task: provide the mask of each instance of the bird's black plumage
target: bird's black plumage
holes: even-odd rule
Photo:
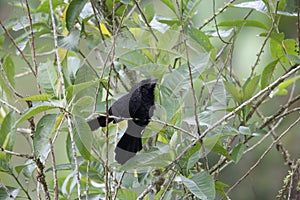
[[[142,81],[134,85],[128,93],[120,98],[115,102],[111,106],[108,111],[108,115],[123,118],[132,118],[132,120],[129,120],[127,128],[124,134],[119,141],[115,150],[115,158],[119,163],[123,164],[132,157],[139,151],[142,149],[141,133],[148,124],[150,119],[153,115],[154,103],[154,90],[156,85],[157,79],[155,78],[151,78]],[[106,127],[106,116],[98,116],[98,117],[87,122],[92,130],[95,130],[100,127]],[[122,120],[111,117],[108,118],[108,123],[112,122],[116,123]]]

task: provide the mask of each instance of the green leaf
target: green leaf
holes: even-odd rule
[[[270,48],[271,54],[274,59],[280,59],[280,62],[287,63],[289,63],[289,59],[287,58],[287,54],[293,55],[297,56],[297,44],[295,40],[293,39],[289,39],[281,41],[283,42],[276,41],[278,40],[271,39],[270,42]]]
[[[222,182],[218,181],[216,181],[215,184],[216,191],[217,191],[228,200],[230,199],[227,195],[225,191],[224,192],[224,188],[228,187],[230,186]]]
[[[86,3],[87,3],[87,0],[72,0],[69,5],[67,9],[66,16],[66,26],[69,32],[72,29],[75,24],[75,21],[77,17],[78,17]]]
[[[215,184],[213,179],[211,175],[205,171],[203,171],[193,175],[194,176],[190,179],[189,179],[183,176],[181,176],[181,179],[184,185],[197,197],[203,200],[214,200],[215,198]]]
[[[75,95],[87,88],[99,82],[102,82],[102,79],[97,79],[99,80],[94,80],[86,82],[81,83],[74,85],[69,86],[66,91],[67,95],[67,99],[68,101]]]
[[[35,13],[46,13],[50,12],[50,10],[49,1],[42,1],[42,2],[35,11]],[[62,0],[52,0],[53,9],[55,9],[57,6],[62,5],[60,6],[65,5],[64,1]]]
[[[46,93],[51,95],[56,93],[56,86],[58,78],[57,75],[56,70],[52,62],[52,61],[49,60],[45,63],[41,63],[39,66],[38,70],[37,79],[39,83]]]
[[[2,65],[4,70],[1,70],[0,73],[0,84],[1,88],[0,91],[5,92],[5,94],[9,96],[9,97],[13,97],[13,93],[9,87],[7,82],[9,82],[13,87],[15,84],[14,79],[15,71],[13,62],[10,56],[6,56],[4,59],[3,63]]]
[[[242,8],[248,8],[253,9],[260,12],[265,13],[268,11],[267,7],[263,1],[259,0],[257,1],[251,1],[245,2],[238,4],[233,5],[233,7]]]
[[[292,62],[298,64],[300,64],[300,60],[299,56],[288,54],[287,57],[291,63]]]
[[[0,133],[0,146],[5,149],[11,151],[13,150],[13,148],[15,141],[16,132],[16,128],[14,128],[15,118],[15,113],[13,112],[9,112],[5,117],[1,125]],[[5,154],[4,152],[0,152],[0,160],[3,161],[7,162],[10,160],[11,156],[12,155]],[[6,167],[6,165],[2,165],[2,163],[1,161],[1,166],[4,170]]]
[[[78,116],[74,116],[72,119],[72,121],[74,129],[74,138],[76,146],[82,156],[86,159],[90,159],[91,151],[92,144],[93,140],[92,132],[87,123],[84,119]]]
[[[27,97],[22,98],[17,101],[49,101],[49,100],[51,97],[51,95],[47,94],[37,94],[39,95],[35,95]]]
[[[155,15],[155,12],[153,3],[150,3],[146,5],[144,9],[145,11],[146,18],[149,23],[151,22]]]
[[[266,25],[258,21],[254,20],[236,20],[234,21],[227,21],[221,22],[217,25],[220,26],[227,26],[231,27],[236,26],[242,26],[255,27],[267,30],[269,29]]]
[[[222,145],[220,141],[219,142],[218,141],[212,149],[212,152],[214,152],[220,155],[222,155],[229,159],[231,159],[231,157],[229,153],[227,151]]]
[[[238,90],[232,83],[228,82],[224,82],[225,87],[227,91],[233,98],[236,102],[241,102],[242,98],[242,96],[240,92]]]
[[[207,52],[211,53],[211,59],[214,59],[216,55],[216,49],[214,47],[211,43],[207,35],[198,29],[194,27],[191,27],[189,30],[189,36],[204,48]]]
[[[199,160],[202,156],[203,156],[201,151],[204,151],[201,149],[195,152],[189,157],[188,162],[186,168],[186,170],[188,170],[192,168]]]
[[[28,119],[33,116],[38,114],[44,111],[45,111],[57,108],[57,107],[52,104],[48,102],[44,102],[40,104],[30,108],[24,113],[23,114],[17,121],[15,125],[17,125]]]
[[[197,13],[197,9],[199,5],[201,2],[201,0],[189,0],[187,4],[185,10],[184,8],[183,16],[183,20],[190,20],[190,18],[191,18]]]
[[[281,43],[284,39],[284,34],[282,33],[278,33],[272,32],[270,36],[270,38],[274,40],[279,43]],[[266,32],[259,34],[259,36],[264,37],[268,36],[269,34]]]
[[[234,147],[231,155],[232,159],[235,163],[238,163],[242,156],[244,152],[244,144],[238,144],[238,145]]]
[[[132,200],[136,200],[138,196],[138,195],[130,190],[120,189],[119,188],[117,195],[118,198],[121,199]]]
[[[171,163],[172,159],[174,159],[174,152],[169,150],[168,146],[166,144],[164,147],[157,150],[150,151],[146,152],[141,152],[139,153],[128,161],[123,165],[121,166],[120,170],[124,170],[140,168],[151,166],[154,167],[164,167]]]
[[[277,88],[280,89],[285,89],[286,88],[300,78],[300,75],[297,76],[289,79],[288,79],[279,84]]]
[[[174,12],[174,14],[178,15],[177,14],[177,9],[176,9],[172,0],[162,0],[163,3]]]
[[[260,76],[254,76],[256,77],[252,77],[248,79],[245,83],[243,87],[243,92],[244,94],[243,99],[244,101],[247,100],[252,97],[252,95],[256,92],[258,88],[258,84],[260,80]]]
[[[15,66],[11,57],[9,55],[4,58],[3,64],[2,66],[5,72],[7,78],[10,83],[13,87],[15,86],[15,82],[14,78],[15,74]]]
[[[55,114],[47,114],[49,115],[44,115],[39,121],[36,128],[36,132],[34,134],[33,145],[34,149],[34,153],[37,157],[41,158],[41,161],[45,161],[47,157],[46,157],[50,148],[49,140],[55,131],[57,127],[56,121],[57,115]]]
[[[261,84],[261,89],[263,89],[268,86],[271,82],[272,77],[276,66],[278,62],[278,60],[274,60],[276,61],[273,61],[267,65],[264,69],[262,73]]]

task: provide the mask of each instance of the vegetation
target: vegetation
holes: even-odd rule
[[[291,134],[299,124],[299,77],[300,64],[299,51],[300,34],[299,1],[267,0],[247,1],[229,0],[225,3],[212,0],[164,0],[160,1],[118,0],[99,1],[95,0],[43,0],[39,1],[19,0],[8,4],[18,15],[0,18],[1,67],[0,74],[0,144],[1,198],[34,199],[224,199],[230,199],[235,190],[264,159],[272,149],[276,148],[286,166],[286,177],[268,181],[271,186],[275,181],[283,184],[275,195],[280,199],[299,198],[299,155],[290,155],[288,146],[283,141],[284,136]],[[143,135],[144,149],[123,166],[114,161],[113,151],[120,134],[126,129],[126,121],[92,132],[85,121],[106,111],[110,104],[127,92],[134,83],[149,77],[159,78],[156,90],[156,107],[154,116]],[[242,158],[253,154],[253,149],[266,147],[243,171],[243,175],[233,182],[224,180],[225,171],[238,164]],[[281,28],[283,19],[293,21],[289,31]],[[255,37],[257,44],[251,44]],[[249,56],[251,63],[247,62]]]

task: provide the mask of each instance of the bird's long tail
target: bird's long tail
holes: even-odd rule
[[[136,137],[129,134],[125,132],[118,143],[116,148],[115,151],[115,159],[118,163],[123,164],[131,158],[136,155],[136,153],[142,149],[142,141],[141,137]]]

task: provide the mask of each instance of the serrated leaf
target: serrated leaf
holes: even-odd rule
[[[49,60],[45,63],[41,63],[39,66],[38,70],[37,79],[39,83],[46,93],[51,95],[55,94],[57,81],[58,77],[57,76],[56,70],[52,62],[52,61]]]
[[[276,61],[273,61],[267,65],[264,69],[262,73],[261,84],[261,89],[263,89],[268,86],[271,82],[272,77],[276,66],[278,62],[278,60],[274,60]]]
[[[243,156],[244,150],[244,144],[238,144],[238,145],[234,147],[231,155],[232,159],[235,163],[238,163],[242,156]]]
[[[36,156],[40,158],[42,162],[46,160],[48,152],[50,148],[49,140],[55,131],[57,127],[56,121],[57,115],[55,114],[47,114],[49,115],[44,115],[39,121],[37,124],[36,130],[34,134],[33,144],[35,157]]]
[[[86,3],[87,3],[87,0],[72,0],[69,5],[67,9],[66,16],[66,26],[69,32],[72,29],[75,24],[76,18],[78,17]]]
[[[266,25],[258,21],[254,20],[236,20],[234,21],[227,21],[221,22],[217,25],[220,26],[230,26],[228,27],[237,26],[242,26],[240,25],[251,27],[255,27],[267,30],[269,29]]]
[[[51,95],[47,94],[37,94],[39,95],[35,95],[27,97],[22,98],[17,101],[48,101],[51,97]]]
[[[189,179],[183,176],[181,176],[181,179],[184,185],[197,197],[203,200],[211,200],[215,199],[215,184],[213,179],[211,175],[205,171],[203,171],[193,175],[194,176],[190,179]]]

